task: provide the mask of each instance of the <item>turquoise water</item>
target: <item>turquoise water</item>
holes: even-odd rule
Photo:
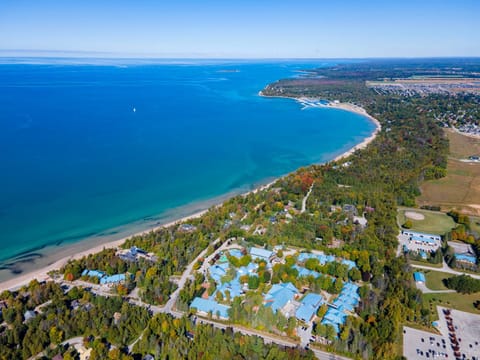
[[[362,116],[341,110],[312,108],[303,110],[300,104],[290,99],[261,98],[257,93],[267,84],[281,78],[296,76],[298,70],[325,65],[321,63],[288,61],[278,62],[244,62],[137,63],[130,61],[96,64],[66,64],[56,61],[49,64],[4,62],[0,67],[0,210],[0,261],[50,245],[59,245],[76,242],[128,223],[158,219],[176,208],[233,192],[245,191],[267,180],[287,173],[305,165],[329,160],[351,147],[372,133],[374,125]]]

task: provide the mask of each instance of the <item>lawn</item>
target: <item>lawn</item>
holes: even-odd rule
[[[449,231],[457,225],[455,223],[451,217],[441,212],[437,212],[419,209],[399,208],[398,213],[398,220],[399,224],[405,223],[406,219],[405,212],[408,211],[414,212],[422,214],[425,218],[422,220],[416,220],[410,219],[413,225],[411,230],[428,233],[442,235]]]
[[[459,310],[476,314],[480,314],[480,310],[477,310],[472,304],[480,299],[480,293],[470,294],[448,293],[442,293],[440,294],[424,294],[423,297],[425,302],[433,305],[437,305],[449,307]],[[432,311],[436,312],[434,307],[431,307]]]
[[[443,266],[443,264],[442,263],[436,264],[425,261],[421,261],[411,260],[410,258],[409,262],[410,264],[424,266],[435,268],[442,268]]]
[[[471,138],[451,131],[446,131],[450,144],[450,155],[447,164],[447,176],[441,179],[424,182],[421,186],[421,194],[417,199],[418,205],[433,205],[440,206],[443,212],[453,209],[472,215],[480,215],[480,207],[475,204],[480,204],[480,164],[463,162],[461,160],[467,158],[471,155],[475,155],[480,154],[480,140]]]
[[[477,237],[480,236],[480,218],[478,217],[472,217],[474,216],[470,217],[470,227],[472,231],[476,233]]]
[[[428,270],[424,271],[426,279],[426,285],[429,289],[434,290],[447,290],[447,288],[443,283],[443,279],[449,278],[454,276],[456,275],[437,271],[431,271]]]

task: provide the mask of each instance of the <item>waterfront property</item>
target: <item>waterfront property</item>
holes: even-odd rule
[[[125,282],[126,278],[126,274],[115,274],[110,276],[101,271],[85,269],[80,275],[85,276],[97,278],[102,285],[110,285],[119,284]]]
[[[119,258],[125,261],[132,262],[137,261],[141,258],[145,259],[145,260],[154,262],[158,261],[157,257],[152,253],[148,253],[145,251],[135,246],[130,247],[132,248],[126,249],[122,249],[117,251],[116,254]]]

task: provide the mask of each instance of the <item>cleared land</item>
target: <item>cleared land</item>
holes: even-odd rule
[[[425,271],[426,283],[426,285],[429,289],[434,290],[448,290],[448,288],[444,285],[443,280],[447,278],[449,278],[455,276],[454,274],[447,273],[436,271]]]
[[[434,234],[442,235],[449,231],[455,227],[455,223],[452,218],[445,214],[440,212],[430,211],[426,210],[403,208],[399,208],[398,213],[397,220],[400,225],[404,224],[407,219],[405,215],[413,212],[423,215],[424,219],[422,220],[418,220],[408,217],[408,219],[412,222],[412,226],[411,230],[420,232],[424,232]],[[418,215],[417,217],[419,219],[421,218]]]
[[[461,161],[472,155],[476,155],[480,154],[480,139],[470,137],[451,131],[446,131],[450,144],[450,155],[447,165],[447,176],[442,179],[424,182],[421,187],[422,195],[416,199],[419,205],[436,205],[441,207],[442,211],[449,211],[453,208],[466,214],[480,216],[480,163],[465,162]]]
[[[457,309],[459,310],[476,314],[480,314],[480,310],[476,309],[473,304],[475,302],[480,300],[480,293],[470,294],[448,293],[442,293],[438,294],[433,293],[429,294],[424,294],[423,297],[424,301],[433,305],[438,305]],[[435,308],[431,306],[432,310]]]

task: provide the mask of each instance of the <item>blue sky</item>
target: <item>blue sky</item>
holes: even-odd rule
[[[188,57],[306,58],[403,57],[454,56],[480,56],[480,0],[410,0],[394,1],[340,0],[336,1],[286,0],[195,1],[179,0],[164,1],[118,0],[0,0],[0,50],[15,50],[75,52],[94,52],[122,56]]]

